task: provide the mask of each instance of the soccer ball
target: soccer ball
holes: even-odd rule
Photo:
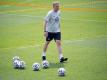
[[[21,60],[20,59],[18,56],[14,56],[16,57],[13,57],[13,64],[14,68],[19,69],[24,69],[25,67],[25,62]]]
[[[13,63],[14,68],[19,68],[20,61],[18,60],[14,60]]]
[[[34,71],[36,71],[40,70],[40,64],[38,63],[34,63],[32,66]]]
[[[20,69],[24,69],[25,67],[25,62],[23,61],[19,61],[19,67]]]
[[[65,74],[66,70],[63,68],[59,68],[58,71],[58,75],[61,76],[65,76]]]
[[[49,62],[45,60],[42,62],[42,67],[44,68],[48,68],[49,66]]]
[[[17,56],[15,56],[14,58],[13,56],[13,61],[18,60],[19,60],[21,59]]]

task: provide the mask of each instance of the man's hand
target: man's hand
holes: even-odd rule
[[[47,37],[48,36],[48,32],[44,32],[44,36]]]

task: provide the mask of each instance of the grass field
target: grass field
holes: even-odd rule
[[[60,0],[61,6],[61,12],[62,19],[61,23],[62,39],[62,43],[64,56],[68,57],[69,59],[67,63],[61,64],[59,63],[58,58],[58,54],[54,41],[52,41],[49,47],[47,54],[47,58],[50,63],[50,68],[48,69],[41,69],[40,71],[36,72],[32,71],[32,63],[37,62],[41,63],[41,55],[43,44],[45,40],[43,36],[43,26],[44,18],[47,13],[51,8],[51,4],[54,0],[0,0],[0,80],[107,80],[107,0]],[[16,55],[23,59],[26,63],[26,65],[27,65],[25,70],[19,70],[13,69],[12,62],[12,57],[16,56]],[[66,70],[66,75],[65,77],[61,77],[57,76],[57,69],[61,67],[64,67]]]

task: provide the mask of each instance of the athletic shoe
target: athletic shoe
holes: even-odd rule
[[[63,58],[60,59],[60,63],[64,63],[63,62],[68,60],[68,58],[61,57]]]

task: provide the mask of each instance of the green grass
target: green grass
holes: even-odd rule
[[[44,18],[46,14],[50,9],[46,6],[42,8],[29,6],[24,6],[6,5],[4,4],[0,5],[0,80],[107,80],[107,49],[107,12],[85,11],[86,10],[80,11],[76,11],[72,10],[72,11],[61,10],[62,12],[61,16],[62,16],[61,26],[62,36],[62,42],[63,52],[64,56],[68,57],[69,59],[67,63],[61,64],[59,63],[58,58],[58,54],[56,46],[53,40],[49,46],[49,48],[47,52],[47,58],[50,63],[50,68],[48,69],[41,69],[40,71],[36,72],[32,71],[32,63],[37,62],[41,63],[41,56],[43,44],[45,40],[43,36],[43,26]],[[106,10],[107,8],[107,1],[100,1],[94,4],[81,4],[79,3],[84,3],[91,2],[92,0],[60,0],[60,1],[64,8],[68,7],[73,8],[95,8],[101,10]],[[27,3],[31,4],[31,3],[39,5],[40,4],[50,6],[53,0],[26,0],[28,1],[22,0],[0,0],[0,2],[15,2],[20,4],[21,3]],[[19,70],[13,69],[12,62],[12,58],[16,55],[23,59],[26,63],[26,65],[27,65],[25,70]],[[66,75],[65,77],[61,77],[57,76],[57,71],[59,67],[64,67],[66,70]],[[27,11],[21,11],[19,10],[29,10]],[[70,5],[72,4],[77,4],[75,5]],[[93,1],[97,1],[98,0],[94,0]]]

